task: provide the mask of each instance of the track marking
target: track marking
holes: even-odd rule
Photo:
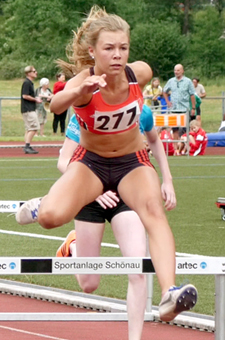
[[[64,241],[65,239],[65,238],[54,236],[50,236],[41,234],[27,233],[18,232],[5,230],[0,229],[0,234],[7,234],[20,236],[37,238],[44,239],[55,240],[60,241]],[[182,253],[176,252],[177,257],[178,256],[185,257],[189,256],[192,257],[208,257],[205,255],[194,254]],[[102,242],[101,245],[103,247],[115,248],[119,249],[119,245],[115,244],[106,243]]]
[[[61,338],[50,336],[43,334],[31,332],[15,328],[4,326],[0,325],[0,328],[15,332],[31,335],[34,335],[38,337],[46,339],[59,340],[68,340],[70,339]]]
[[[52,158],[41,158],[29,159],[29,163],[30,162],[47,162],[51,161],[50,162],[58,160],[58,157],[54,157],[56,158],[50,157]],[[13,162],[28,162],[28,159],[26,158],[24,158],[20,159],[22,158],[5,159],[1,158],[3,159],[0,159],[0,163]]]
[[[40,234],[28,233],[24,233],[12,231],[4,230],[0,229],[0,233],[5,234],[15,235],[19,236],[30,237],[44,239],[52,240],[63,241],[66,239],[64,238],[55,236],[51,236]],[[117,244],[101,243],[101,246],[106,247],[114,248],[118,248],[119,250],[119,246]]]

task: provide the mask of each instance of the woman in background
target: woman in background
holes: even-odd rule
[[[67,113],[67,109],[60,114],[58,114],[52,113],[54,114],[53,123],[53,134],[56,135],[58,127],[59,122],[60,123],[61,135],[63,136],[65,133],[65,124]],[[63,73],[59,73],[56,75],[57,81],[54,85],[53,88],[53,94],[55,94],[58,92],[63,90],[66,84],[65,78],[65,74]]]
[[[47,78],[42,78],[40,81],[40,87],[37,88],[35,92],[35,96],[38,97],[39,97],[43,100],[42,101],[41,103],[36,103],[36,110],[38,117],[38,118],[40,125],[40,136],[45,137],[44,132],[44,125],[46,124],[47,120],[47,112],[49,112],[51,110],[48,108],[53,95],[50,89],[49,88],[49,79]]]
[[[144,98],[146,96],[149,98],[145,99],[145,104],[152,108],[153,112],[159,110],[160,108],[160,100],[157,98],[161,96],[162,96],[162,87],[160,86],[160,82],[159,78],[155,77],[154,79],[153,77],[151,84],[147,86],[146,87],[143,93]]]

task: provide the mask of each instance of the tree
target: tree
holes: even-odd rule
[[[3,47],[0,51],[1,61],[0,66],[1,72],[9,72],[9,77],[11,74],[10,69],[15,71],[15,64],[17,68],[20,60],[21,66],[17,72],[16,76],[21,76],[24,65],[33,64],[38,68],[40,76],[52,76],[56,71],[54,60],[58,58],[65,58],[65,47],[72,35],[72,27],[76,26],[80,19],[79,15],[73,17],[71,12],[67,11],[60,0],[52,0],[46,4],[46,0],[39,0],[38,2],[34,0],[9,0],[3,7],[5,18],[6,18],[2,28],[4,35]],[[7,73],[3,76],[7,77]],[[1,66],[4,65],[4,70]]]
[[[136,26],[132,32],[131,39],[131,50],[130,57],[131,61],[139,59],[147,62],[153,70],[154,76],[159,76],[164,79],[169,78],[173,73],[174,65],[181,62],[186,48],[186,39],[180,32],[180,28],[178,23],[172,23],[167,21],[161,22],[158,20],[152,20],[147,24],[140,24]]]
[[[201,74],[209,78],[224,74],[225,70],[225,48],[224,27],[224,23],[223,19],[219,14],[215,8],[211,6],[206,8],[205,10],[199,11],[195,14],[194,19],[194,31],[191,37],[188,54],[189,64],[193,65],[200,70]]]

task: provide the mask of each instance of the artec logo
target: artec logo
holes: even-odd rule
[[[16,263],[15,262],[11,262],[9,265],[10,269],[12,269],[12,270],[16,268]]]
[[[181,262],[177,264],[177,268],[180,269],[191,269],[189,270],[193,269],[197,269],[198,266],[197,263],[185,262],[181,263]]]
[[[200,266],[202,269],[206,269],[207,267],[207,263],[206,262],[202,262],[201,261]]]

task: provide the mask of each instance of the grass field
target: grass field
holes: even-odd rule
[[[20,100],[2,100],[1,103],[1,130],[0,140],[18,140],[22,141],[24,138],[24,126],[20,110]],[[223,105],[222,99],[204,99],[201,105],[202,115],[202,125],[206,132],[217,132],[221,122],[222,114],[225,110],[225,104]],[[8,81],[0,80],[0,97],[20,97],[22,79],[17,79]],[[211,81],[203,80],[205,86],[207,97],[221,97],[225,90],[223,78]],[[58,136],[52,136],[52,127],[53,113],[48,113],[48,121],[45,127],[45,134],[49,140],[62,140],[63,138],[60,134],[58,129]],[[39,81],[38,80],[34,84],[36,89],[39,85]],[[51,90],[53,87],[54,79],[50,83]],[[37,140],[41,140],[41,136],[35,139]]]
[[[225,156],[215,157],[189,157],[169,158],[170,166],[174,181],[178,204],[175,210],[167,213],[168,218],[175,237],[177,252],[214,256],[224,256],[225,228],[225,223],[221,218],[220,212],[215,203],[219,196],[224,196],[224,178]],[[56,167],[56,159],[29,159],[25,158],[17,159],[1,158],[0,163],[0,170],[1,174],[0,183],[0,200],[25,200],[35,197],[43,196],[58,177],[59,173]],[[5,234],[1,233],[0,242],[0,256],[32,256],[36,257],[47,256],[55,256],[55,252],[61,242],[54,240],[50,240]],[[199,291],[199,301],[194,310],[195,312],[214,315],[214,297],[215,289],[213,276],[188,275],[178,275],[177,284],[189,281],[195,284]],[[44,230],[38,225],[19,226],[16,222],[14,216],[1,213],[0,218],[0,229],[14,231],[33,233],[44,235],[65,237],[73,227],[73,223],[64,226],[53,230]],[[27,276],[7,276],[6,278],[72,290],[80,291],[78,286],[73,276],[60,276],[31,275]],[[108,276],[102,276],[101,285],[95,293],[99,295],[114,297],[125,299],[127,288],[127,276]],[[113,248],[102,248],[102,256],[120,256],[120,250]],[[109,225],[107,224],[103,242],[116,243]],[[156,306],[160,300],[160,295],[157,281],[154,277],[154,291],[153,302]]]

